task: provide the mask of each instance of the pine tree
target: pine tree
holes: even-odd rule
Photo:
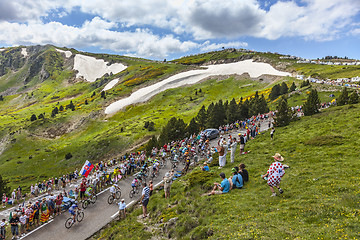
[[[293,82],[289,90],[289,92],[292,92],[296,90],[296,86],[294,82]]]
[[[258,101],[258,107],[257,107],[260,114],[267,113],[269,112],[269,108],[266,100],[263,94],[262,94],[259,100]]]
[[[359,96],[357,92],[355,91],[354,91],[350,94],[349,99],[349,103],[351,104],[355,104],[359,103]]]
[[[338,99],[336,99],[336,102],[338,106],[342,106],[343,105],[348,104],[349,100],[348,92],[346,87],[344,87]]]
[[[33,113],[30,119],[32,121],[36,121],[37,119],[36,115],[34,114]]]
[[[158,141],[156,137],[157,136],[152,136],[152,137],[148,142],[146,146],[146,150],[148,153],[151,152],[151,151],[153,148],[158,146]]]
[[[61,105],[59,108],[60,113],[61,112],[64,111],[64,107]]]
[[[280,94],[281,90],[279,85],[277,84],[273,86],[269,95],[270,100],[275,100],[279,95],[280,97]]]
[[[101,98],[102,98],[106,99],[106,95],[105,91],[102,91],[101,94]]]
[[[312,89],[309,94],[306,102],[304,103],[303,108],[304,114],[305,116],[309,116],[319,112],[320,102],[320,100],[316,89]]]
[[[239,116],[240,116],[239,120],[243,120],[250,117],[249,112],[250,104],[248,100],[248,99],[243,102],[240,102],[239,105]]]
[[[280,95],[282,95],[288,93],[288,87],[286,83],[284,82],[283,81],[280,87]]]
[[[182,119],[173,117],[174,118],[171,118],[162,130],[160,134],[159,139],[158,141],[160,145],[162,145],[170,141],[184,138],[186,131],[186,126],[187,126]]]
[[[42,112],[40,115],[39,113],[38,119],[44,119],[44,116]]]
[[[84,103],[86,104],[84,105],[88,105],[88,100],[86,99]]]
[[[192,118],[190,122],[189,123],[186,128],[186,132],[188,136],[195,133],[198,133],[200,129],[199,125],[196,121],[195,118]]]
[[[227,109],[226,114],[226,116],[228,123],[232,123],[239,119],[239,111],[238,107],[234,98],[230,101],[230,102]]]
[[[4,100],[3,95],[0,95],[0,101],[3,101]]]
[[[279,127],[286,126],[291,122],[292,116],[293,113],[288,105],[287,101],[285,97],[282,97],[279,102],[278,106],[277,107],[277,111],[274,121],[275,119],[275,126]]]
[[[10,188],[11,187],[7,186],[7,181],[3,180],[2,176],[0,174],[0,196],[1,196],[5,193],[7,195],[11,194],[10,193]]]
[[[155,129],[155,123],[151,121],[150,120],[148,127],[148,131],[154,131]]]
[[[196,121],[199,126],[199,130],[201,130],[205,129],[207,121],[207,115],[204,104],[199,111],[196,117]]]

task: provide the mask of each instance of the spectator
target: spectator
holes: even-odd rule
[[[34,205],[33,204],[34,216],[34,223],[36,220],[36,226],[39,226],[40,222],[40,206],[41,208],[39,201],[36,201]]]
[[[243,186],[243,180],[241,174],[238,173],[238,167],[234,167],[233,169],[232,167],[233,176],[229,178],[229,182],[231,187],[231,189],[241,189]]]
[[[245,133],[244,136],[240,133],[239,132],[240,138],[240,142],[239,140],[240,144],[240,154],[244,154],[245,142],[245,137],[244,139]]]
[[[203,165],[201,168],[202,171],[209,171],[210,170],[208,165],[205,161]]]
[[[19,218],[15,212],[11,217],[11,218],[9,222],[11,226],[11,231],[13,236],[13,240],[15,238],[18,238],[19,232],[18,230]]]
[[[55,216],[59,215],[61,211],[61,206],[63,199],[62,193],[60,193],[57,197],[55,201]]]
[[[213,190],[207,195],[221,194],[224,194],[229,192],[230,190],[230,184],[228,179],[226,179],[225,173],[221,172],[219,176],[220,176],[222,180],[221,184],[216,182],[215,181],[214,186]],[[217,190],[219,191],[216,191]]]
[[[219,169],[220,169],[225,166],[226,162],[226,158],[225,149],[223,142],[219,141],[218,146],[217,148],[216,148],[219,154]]]
[[[7,207],[6,206],[7,200],[6,194],[4,193],[3,193],[2,200],[3,208]]]
[[[26,231],[26,216],[24,212],[23,211],[20,215],[19,219],[20,225],[20,233],[21,237],[23,235],[25,235]]]
[[[231,163],[234,163],[235,154],[237,146],[237,143],[236,138],[233,138],[231,141],[230,145],[231,151]]]
[[[167,172],[165,175],[164,179],[163,177],[164,184],[165,198],[170,198],[170,192],[172,179],[172,175],[171,174]]]
[[[143,218],[146,218],[147,216],[147,207],[149,200],[150,195],[149,197],[150,190],[149,187],[148,188],[145,182],[141,185],[143,185],[142,196],[140,201],[142,205],[143,211]]]
[[[149,182],[150,196],[152,196],[153,190],[153,182],[151,179]]]
[[[239,172],[241,175],[244,183],[247,182],[248,182],[249,178],[249,176],[248,171],[244,168],[246,167],[244,163],[241,163],[239,166],[239,170],[240,168]]]
[[[126,216],[126,208],[125,199],[120,199],[122,200],[118,203],[119,207],[119,221],[121,218],[125,218]]]
[[[1,223],[0,224],[0,240],[5,240],[6,238],[6,224],[5,219],[2,219]]]
[[[278,188],[280,194],[284,193],[283,192],[279,185],[280,185],[281,179],[285,173],[283,164],[279,162],[284,160],[284,158],[278,153],[277,153],[273,156],[274,160],[274,161],[269,168],[266,174],[261,177],[263,178],[267,177],[267,183],[272,193],[271,197],[277,196],[274,190],[274,187]]]
[[[11,195],[12,206],[13,205],[14,205],[16,198],[16,190],[14,189]]]
[[[25,211],[26,219],[26,230],[29,231],[29,227],[31,215],[33,214],[33,209],[31,208],[31,204],[28,204],[28,205]]]

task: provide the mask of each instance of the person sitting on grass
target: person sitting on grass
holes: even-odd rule
[[[248,171],[244,168],[246,167],[244,163],[241,163],[239,166],[240,169],[239,172],[241,175],[244,183],[247,182],[248,182],[249,178],[249,176]]]
[[[241,189],[243,186],[243,180],[241,174],[238,173],[238,167],[234,167],[233,169],[232,167],[233,176],[228,179],[231,187],[231,189]]]
[[[207,195],[221,194],[224,194],[229,192],[230,190],[230,184],[228,179],[226,178],[225,173],[224,174],[223,172],[218,175],[220,176],[222,180],[221,184],[216,182],[215,181],[214,186],[213,190]]]
[[[200,167],[202,171],[209,171],[210,170],[208,165],[205,161],[203,164],[204,165]]]

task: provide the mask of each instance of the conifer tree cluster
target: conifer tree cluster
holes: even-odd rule
[[[305,116],[309,116],[315,114],[319,112],[320,102],[320,100],[316,89],[312,89],[309,94],[307,99],[303,106],[303,111]]]
[[[359,96],[357,92],[355,91],[353,91],[349,94],[348,88],[344,87],[340,95],[336,100],[337,105],[340,106],[348,104],[354,104],[359,103]]]
[[[280,100],[277,106],[277,111],[275,119],[274,117],[274,122],[275,126],[280,127],[289,125],[289,124],[294,118],[295,113],[292,111],[287,102],[287,100],[283,95]]]
[[[286,93],[294,91],[296,88],[294,81],[290,89],[288,87],[286,83],[284,82],[280,83],[282,84],[277,84],[273,86],[269,95],[270,100],[274,100],[280,96],[286,94]]]
[[[245,119],[255,115],[269,112],[269,108],[263,95],[259,96],[257,91],[251,99],[246,99],[245,101],[241,98],[238,104],[234,98],[229,102],[220,100],[215,103],[211,103],[206,109],[203,105],[195,117],[190,120],[189,124],[187,124],[180,118],[171,118],[161,132],[159,138],[154,137],[147,143],[147,149],[151,149],[156,146],[161,146],[171,141],[184,138],[185,137],[198,132],[207,128],[217,128],[222,125],[230,123],[233,123],[238,120],[245,120]]]

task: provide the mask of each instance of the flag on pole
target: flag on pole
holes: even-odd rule
[[[87,177],[94,167],[94,165],[92,164],[87,160],[83,166],[80,172],[81,175]]]

